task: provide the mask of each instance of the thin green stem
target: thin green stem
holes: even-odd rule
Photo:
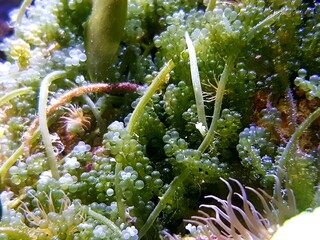
[[[140,44],[144,49],[143,55],[141,56],[146,57],[147,57],[152,49],[155,47],[154,44],[155,43],[148,44],[140,43]]]
[[[30,93],[31,91],[32,93],[32,88],[30,87],[24,87],[26,88],[22,88],[14,90],[8,93],[2,97],[0,99],[0,106],[4,105],[5,103],[18,96]]]
[[[0,169],[1,182],[3,183],[5,179],[6,175],[10,168],[10,167],[14,165],[20,156],[24,153],[25,147],[25,146],[23,143],[1,166]],[[39,137],[40,133],[40,131],[38,130],[36,131],[35,131],[31,137],[30,143],[34,142]]]
[[[281,169],[286,166],[292,154],[292,152],[291,152],[295,145],[297,144],[298,140],[306,129],[310,126],[310,124],[318,118],[320,117],[320,107],[319,107],[304,120],[296,130],[292,136],[287,144],[285,149],[279,161],[279,165],[280,169]]]
[[[21,23],[21,20],[26,11],[27,7],[30,6],[33,0],[24,0],[22,3],[17,15],[16,19],[12,25],[14,26],[12,27],[15,27]]]
[[[115,189],[117,205],[118,210],[120,218],[124,221],[126,216],[125,215],[125,206],[123,201],[123,197],[122,190],[120,184],[120,172],[122,169],[122,163],[117,162],[116,164],[115,171]]]
[[[171,60],[170,60],[157,75],[147,90],[141,98],[138,104],[134,110],[131,116],[127,127],[128,131],[129,134],[132,135],[134,131],[135,124],[136,124],[145,107],[153,95],[160,87],[165,81],[166,77],[175,66],[175,63]]]
[[[247,35],[247,40],[248,42],[252,40],[257,32],[258,32],[264,27],[268,25],[270,25],[274,23],[276,19],[285,9],[284,8],[278,11],[277,11],[270,15],[266,18],[258,23],[258,24],[251,28]]]
[[[207,6],[206,11],[210,11],[214,10],[214,9],[216,5],[216,0],[209,0],[209,2]]]
[[[145,235],[152,225],[157,217],[159,216],[160,212],[164,209],[166,205],[170,200],[173,194],[174,194],[178,187],[182,185],[183,181],[187,178],[189,171],[189,169],[185,169],[180,175],[174,178],[169,187],[161,198],[154,210],[152,211],[143,227],[139,230],[139,238],[141,238]]]
[[[57,168],[56,157],[53,148],[47,123],[47,105],[49,89],[48,89],[51,83],[55,80],[61,78],[65,75],[65,71],[56,71],[49,74],[45,77],[41,83],[40,89],[39,100],[38,114],[39,116],[39,123],[40,131],[47,155],[49,167],[51,171],[52,177],[56,179],[59,179],[58,167]]]
[[[101,116],[100,112],[93,101],[91,99],[88,95],[84,95],[82,96],[86,102],[89,106],[95,118],[96,118],[97,124],[101,133],[105,133],[106,131],[106,125],[102,119]]]
[[[218,84],[215,103],[214,107],[214,111],[211,124],[209,129],[203,141],[199,147],[198,150],[202,152],[206,152],[205,151],[211,143],[214,137],[217,126],[218,120],[220,117],[221,108],[226,85],[228,80],[228,78],[231,72],[234,67],[234,63],[236,58],[239,54],[237,53],[230,56],[226,63],[220,80]]]
[[[228,78],[231,72],[234,67],[234,62],[241,50],[239,47],[234,54],[229,57],[226,63],[218,85],[213,115],[211,124],[209,129],[205,138],[201,144],[198,149],[199,151],[204,152],[208,147],[212,141],[217,127],[217,122],[220,116],[221,109],[223,97]],[[276,19],[285,9],[282,9],[276,12],[275,12],[260,22],[256,25],[248,32],[246,40],[247,44],[254,38],[255,34],[259,32],[262,28],[273,23]]]
[[[5,177],[7,173],[10,168],[18,159],[23,153],[24,151],[24,145],[22,144],[1,166],[0,169],[1,182],[3,183],[5,179]]]
[[[205,110],[202,91],[201,83],[199,73],[197,62],[197,59],[195,49],[191,40],[189,36],[188,32],[186,32],[185,36],[188,49],[189,52],[190,66],[191,75],[193,87],[196,103],[197,108],[198,122],[202,123],[202,124],[206,129],[207,130],[208,128],[206,118]]]
[[[113,222],[104,216],[96,212],[91,209],[88,210],[88,215],[89,215],[109,227],[109,229],[113,231],[115,233],[120,237],[121,237],[121,232],[118,226],[113,223],[115,222]]]

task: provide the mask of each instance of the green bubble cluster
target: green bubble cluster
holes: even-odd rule
[[[88,38],[88,25],[107,18],[112,20],[120,18],[115,11],[100,11],[98,16],[92,9],[100,0],[74,0],[26,1],[23,8],[15,10],[10,14],[14,33],[0,42],[0,50],[6,54],[6,59],[0,63],[0,196],[3,209],[0,231],[0,239],[16,239],[18,233],[25,239],[129,239],[160,239],[171,234],[187,235],[182,221],[195,215],[199,205],[205,203],[204,196],[212,195],[214,199],[225,199],[225,187],[218,178],[239,178],[244,185],[262,188],[288,206],[294,193],[299,211],[318,206],[319,162],[319,118],[320,31],[319,4],[314,1],[289,0],[217,1],[187,0],[128,0],[126,17],[118,21],[125,24],[123,33],[106,22],[98,24],[103,34],[95,33]],[[109,31],[118,33],[112,52],[102,52],[110,47]],[[94,39],[98,40],[96,52],[89,50]],[[39,93],[48,93],[46,98],[39,101]],[[75,126],[82,131],[71,131],[69,126]],[[94,91],[93,86],[104,89],[100,91]],[[86,94],[77,94],[84,89]],[[40,119],[42,129],[38,129]]]

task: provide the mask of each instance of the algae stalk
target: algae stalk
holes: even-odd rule
[[[41,84],[40,90],[39,101],[39,124],[40,130],[45,147],[46,153],[47,153],[48,163],[52,174],[52,178],[59,179],[58,167],[57,166],[55,155],[53,148],[47,123],[47,108],[48,94],[49,90],[48,89],[51,83],[51,82],[64,76],[65,75],[65,71],[56,71],[47,75],[43,80]]]
[[[91,81],[95,82],[100,81],[98,82],[104,81],[107,75],[107,72],[114,60],[123,34],[127,13],[127,0],[94,0],[93,3],[92,13],[86,25],[86,33],[85,46],[86,48],[88,69]]]

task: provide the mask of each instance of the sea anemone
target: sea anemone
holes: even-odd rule
[[[256,190],[249,187],[245,188],[255,193],[260,200],[263,207],[263,213],[260,213],[250,201],[249,201],[244,187],[238,180],[230,178],[230,180],[234,182],[239,186],[241,193],[233,193],[240,198],[243,204],[242,208],[237,206],[232,203],[233,190],[230,184],[225,180],[221,178],[221,179],[227,186],[229,191],[226,201],[212,195],[206,196],[206,198],[213,199],[220,203],[222,207],[206,204],[200,205],[200,208],[205,208],[213,210],[214,212],[213,216],[206,212],[200,210],[199,212],[200,216],[193,216],[191,220],[187,220],[188,224],[186,228],[197,239],[216,239],[220,240],[235,239],[254,240],[271,239],[272,236],[283,222],[287,218],[298,213],[295,205],[294,196],[292,190],[287,187],[285,197],[282,193],[279,179],[275,177],[276,182],[274,190],[276,194],[272,197],[260,189]],[[269,198],[268,204],[265,198]]]

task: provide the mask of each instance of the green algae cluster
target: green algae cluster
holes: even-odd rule
[[[0,239],[158,239],[175,234],[187,235],[183,220],[197,214],[198,206],[206,201],[204,196],[209,195],[225,198],[226,190],[220,179],[236,178],[246,185],[256,189],[262,188],[274,198],[292,203],[292,190],[298,211],[318,207],[319,157],[319,133],[320,16],[320,6],[317,2],[296,0],[242,1],[150,0],[106,1],[104,7],[101,0],[36,0],[26,1],[20,10],[15,10],[10,14],[15,33],[0,44],[0,49],[6,53],[7,61],[0,63],[0,165],[2,216],[0,224]],[[286,212],[285,218],[290,218],[298,212]],[[103,11],[117,6],[117,11]]]

